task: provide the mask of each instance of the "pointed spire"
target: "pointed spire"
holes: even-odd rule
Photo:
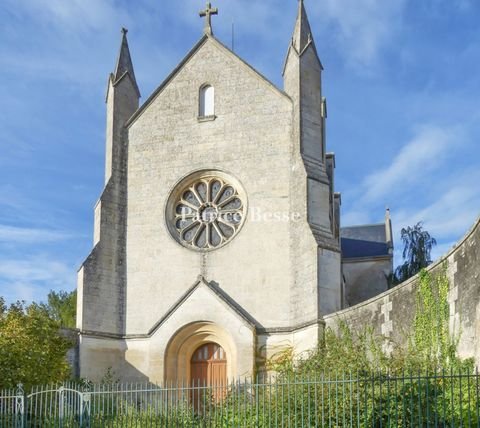
[[[386,208],[385,217],[385,225],[386,241],[388,249],[390,254],[393,254],[393,236],[392,227],[391,216],[389,207]]]
[[[114,83],[121,79],[127,72],[138,91],[138,86],[136,80],[134,70],[127,39],[127,34],[128,30],[126,28],[122,28],[122,41],[120,50],[115,70],[113,74],[113,79]]]
[[[390,208],[387,205],[385,215],[385,221],[388,222],[391,220]]]
[[[293,35],[292,39],[292,43],[298,53],[302,53],[309,44],[313,43],[313,39],[311,29],[307,15],[303,0],[299,0],[298,11],[297,18]]]

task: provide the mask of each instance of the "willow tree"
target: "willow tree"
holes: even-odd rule
[[[435,239],[430,235],[428,231],[423,230],[423,226],[422,222],[419,222],[412,227],[402,228],[401,233],[401,237],[404,247],[402,255],[404,262],[395,269],[395,282],[399,283],[415,275],[430,264],[432,263],[431,256],[431,250],[437,243]]]

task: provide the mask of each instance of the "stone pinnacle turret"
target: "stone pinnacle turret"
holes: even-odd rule
[[[298,53],[302,53],[310,44],[314,44],[311,29],[307,15],[303,0],[299,0],[297,18],[294,31],[292,38],[292,43],[294,47]]]
[[[122,40],[120,50],[117,61],[114,73],[113,74],[113,84],[114,84],[124,77],[127,73],[140,96],[140,92],[136,80],[132,61],[128,44],[127,35],[128,31],[126,28],[122,28]]]

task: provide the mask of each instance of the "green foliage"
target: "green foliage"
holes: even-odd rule
[[[167,388],[133,385],[131,391],[99,385],[95,389],[95,393],[90,395],[91,415],[80,426],[77,412],[67,411],[76,400],[68,400],[64,419],[60,421],[59,416],[54,410],[58,404],[58,395],[43,396],[40,400],[39,412],[27,415],[27,426],[50,427],[74,427],[78,426],[105,427],[155,426],[164,427],[209,427],[213,428],[244,427],[268,428],[273,426],[298,427],[348,427],[442,427],[479,426],[477,407],[479,388],[473,373],[462,372],[462,376],[441,372],[420,375],[412,372],[405,372],[398,376],[385,372],[365,374],[342,372],[333,372],[289,379],[278,378],[272,381],[252,383],[234,383],[219,389],[202,388],[193,392],[191,388]],[[0,426],[10,426],[13,419],[3,419],[0,413]],[[53,408],[51,402],[45,401],[48,396],[54,402]],[[31,408],[37,408],[33,402]]]
[[[473,360],[462,361],[457,355],[458,338],[454,338],[449,331],[449,309],[448,298],[449,284],[445,264],[439,273],[433,274],[423,269],[420,273],[416,291],[416,305],[411,334],[402,340],[407,346],[390,342],[384,337],[375,335],[371,328],[356,330],[350,329],[345,322],[339,322],[336,331],[326,328],[324,339],[317,349],[296,361],[291,348],[273,357],[267,367],[283,376],[311,376],[333,370],[341,372],[370,373],[379,370],[388,370],[392,373],[399,373],[405,371],[413,371],[468,370],[473,370]],[[388,353],[385,345],[390,345]]]
[[[437,370],[441,369],[458,368],[462,366],[462,362],[457,357],[457,341],[449,332],[449,307],[448,300],[449,283],[446,273],[446,264],[439,275],[433,275],[425,270],[420,271],[417,287],[416,302],[416,309],[413,326],[413,333],[409,339],[408,353],[412,355],[415,369]]]
[[[21,302],[16,303],[7,308],[3,299],[0,298],[0,388],[12,388],[20,382],[27,386],[66,380],[71,372],[65,357],[68,350],[72,345],[70,341],[61,335],[59,322],[51,318],[45,308],[35,304],[28,306]]]
[[[294,350],[291,346],[283,349],[275,354],[269,359],[265,363],[267,371],[278,373],[290,374],[294,372],[295,368],[294,359]]]
[[[326,329],[324,339],[319,345],[317,349],[307,354],[307,356],[299,360],[295,366],[294,374],[304,376],[314,376],[322,373],[334,371],[343,372],[370,372],[375,369],[383,367],[387,367],[389,360],[382,348],[382,342],[374,335],[373,330],[369,328],[356,332],[352,331],[344,322],[340,322],[338,326],[338,332],[331,329]]]
[[[282,412],[295,418],[307,409],[317,409],[303,423],[307,425],[322,416],[321,426],[342,426],[342,417],[357,426],[424,426],[428,421],[434,426],[459,426],[479,423],[476,416],[477,398],[480,392],[477,379],[473,376],[473,360],[460,360],[457,353],[458,338],[453,338],[449,331],[449,308],[448,299],[449,283],[445,265],[437,275],[422,269],[417,285],[415,314],[411,334],[402,340],[406,347],[387,342],[386,338],[375,335],[371,329],[353,331],[343,322],[339,323],[337,331],[326,329],[324,341],[317,349],[304,357],[296,360],[291,349],[276,355],[268,366],[277,372],[277,382],[307,381],[305,385],[296,386],[270,405],[280,406]],[[320,391],[316,386],[315,397],[312,397],[312,386],[308,380],[321,381]],[[458,377],[448,377],[451,372],[462,375]],[[290,420],[294,427],[295,420]]]
[[[318,348],[300,358],[295,358],[292,347],[280,352],[267,362],[267,369],[275,374],[273,379],[259,379],[253,383],[235,383],[221,388],[179,389],[134,386],[136,391],[128,392],[117,391],[119,386],[114,372],[109,368],[97,389],[92,404],[92,415],[89,421],[90,427],[155,426],[222,427],[241,426],[255,427],[286,426],[354,426],[365,427],[480,426],[477,399],[480,395],[479,378],[473,374],[473,361],[461,361],[457,354],[457,340],[449,334],[448,280],[445,267],[435,274],[422,270],[417,284],[415,300],[416,308],[411,334],[402,341],[407,347],[398,346],[375,334],[372,329],[353,330],[341,322],[336,330],[326,329],[324,339]],[[4,319],[11,314],[25,313],[24,308],[15,306],[7,310],[0,298],[0,313]],[[58,426],[58,420],[43,419],[41,415],[38,427]],[[63,421],[63,426],[77,426],[73,416],[70,421]]]
[[[59,415],[49,414],[27,415],[27,427],[50,428],[76,428],[80,427],[101,428],[107,427],[112,428],[141,427],[205,427],[205,419],[195,413],[188,403],[184,402],[182,403],[176,403],[176,407],[168,412],[161,411],[161,408],[150,406],[139,409],[134,404],[128,403],[123,403],[121,408],[117,408],[113,413],[109,411],[100,413],[93,414],[90,418],[84,418],[81,426],[79,422],[79,415],[66,412],[65,416],[60,419]],[[1,425],[3,421],[0,413],[0,426],[21,426],[14,424],[12,419],[7,420],[10,424]]]
[[[40,305],[46,310],[51,318],[59,322],[62,327],[71,328],[76,328],[76,308],[77,294],[76,290],[70,292],[62,291],[56,292],[52,290],[48,295],[46,305],[44,302]]]
[[[431,264],[431,249],[436,245],[436,241],[428,232],[423,230],[423,227],[421,221],[412,227],[402,228],[401,233],[401,237],[404,244],[403,255],[404,263],[396,268],[393,278],[393,282],[398,284],[417,274],[422,269]]]

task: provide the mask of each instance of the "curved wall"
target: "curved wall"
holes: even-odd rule
[[[450,313],[450,331],[460,338],[459,343],[459,351],[461,358],[474,357],[477,365],[480,365],[480,217],[466,235],[450,252],[427,268],[432,273],[438,272],[446,261],[448,265],[447,269],[450,285],[449,299]],[[330,314],[324,317],[326,326],[335,330],[342,319],[353,330],[371,326],[376,334],[383,335],[400,344],[404,342],[410,330],[415,313],[415,298],[418,279],[417,275],[392,289],[360,304],[344,310]]]

